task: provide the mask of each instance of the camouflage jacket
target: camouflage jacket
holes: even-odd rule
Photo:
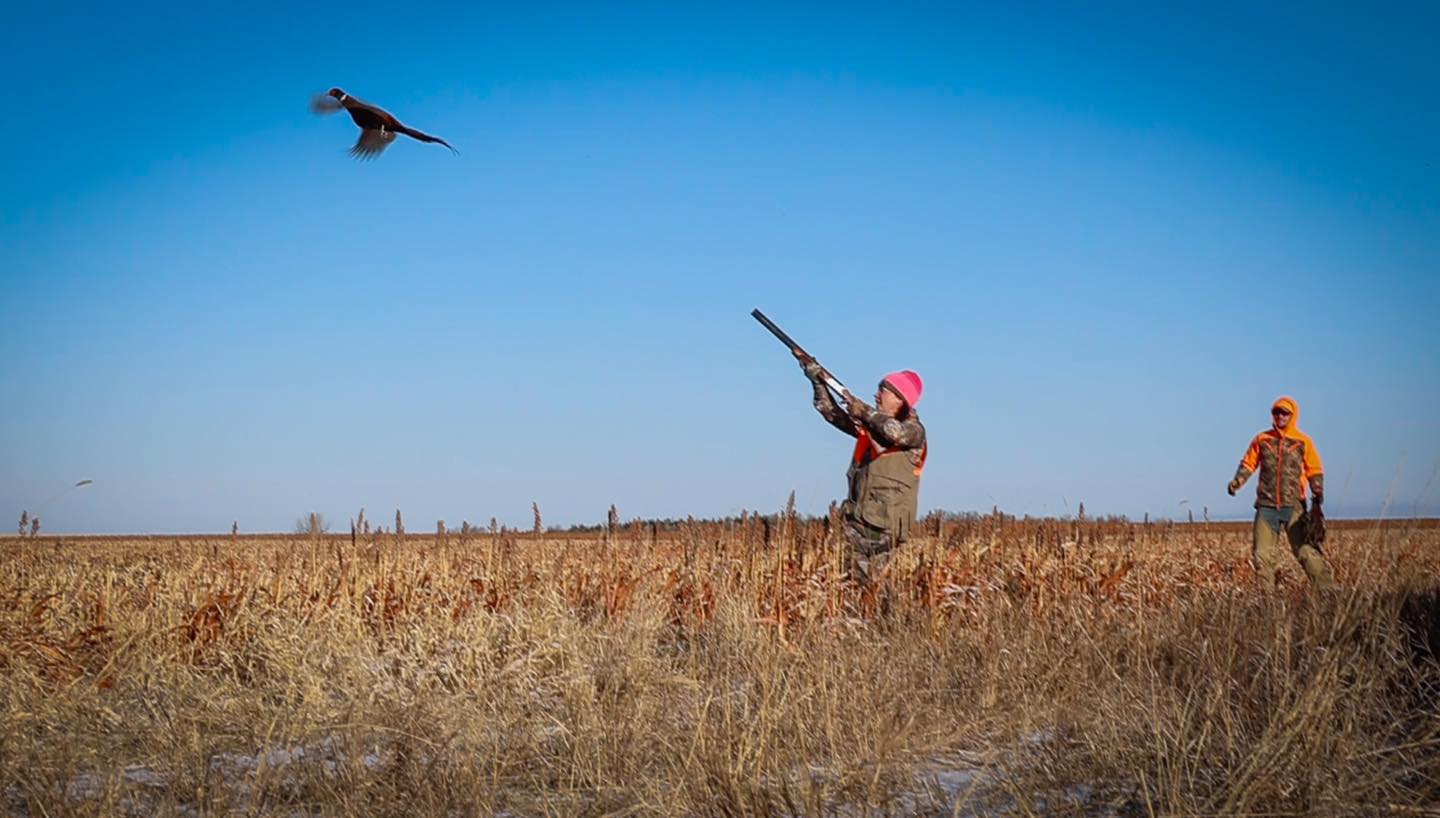
[[[1231,483],[1237,488],[1258,470],[1255,508],[1299,507],[1305,500],[1307,484],[1310,491],[1318,501],[1324,494],[1323,472],[1318,452],[1313,441],[1308,436],[1297,430],[1286,433],[1271,429],[1256,435],[1247,450]]]
[[[919,467],[923,462],[927,433],[913,408],[904,419],[893,418],[862,402],[857,400],[859,412],[853,417],[845,407],[840,405],[818,376],[807,370],[814,389],[814,407],[834,427],[853,437],[858,437],[858,424],[863,424],[870,435],[881,447],[889,449],[903,449],[913,466]]]

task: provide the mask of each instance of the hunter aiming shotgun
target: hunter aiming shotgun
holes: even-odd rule
[[[851,392],[757,308],[751,315],[782,342],[799,362],[811,389],[813,407],[829,425],[855,440],[846,475],[847,495],[840,507],[845,544],[844,566],[849,579],[868,586],[882,574],[894,549],[907,541],[917,510],[919,483],[929,451],[925,431],[914,409],[924,388],[919,374],[910,369],[888,373],[877,384],[873,407]]]
[[[810,355],[757,308],[752,311],[751,315],[797,356],[803,360],[816,360]],[[847,399],[850,393],[848,389],[837,379],[822,367],[821,372],[825,385],[843,399]]]

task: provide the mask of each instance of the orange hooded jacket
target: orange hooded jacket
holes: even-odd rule
[[[1282,396],[1275,401],[1271,408],[1284,407],[1291,411],[1291,420],[1283,430],[1273,426],[1255,436],[1242,459],[1232,482],[1237,489],[1258,469],[1260,473],[1257,483],[1255,507],[1283,508],[1299,506],[1305,501],[1307,484],[1318,501],[1323,495],[1323,468],[1318,451],[1312,439],[1299,429],[1299,406],[1293,398]]]

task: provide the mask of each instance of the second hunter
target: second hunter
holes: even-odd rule
[[[877,386],[874,408],[850,394],[843,408],[823,383],[824,371],[812,357],[797,351],[796,356],[814,388],[814,407],[832,426],[857,439],[847,473],[849,490],[843,505],[844,533],[849,549],[849,569],[853,578],[861,582],[872,582],[880,573],[895,547],[906,540],[917,513],[919,483],[928,453],[925,430],[915,410],[922,393],[922,379],[912,370],[903,370],[886,375]]]

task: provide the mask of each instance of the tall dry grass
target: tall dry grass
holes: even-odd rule
[[[633,523],[589,539],[455,531],[441,539],[408,535],[0,541],[0,795],[10,814],[601,815],[1121,814],[1426,814],[1440,807],[1440,529],[1413,523],[1334,525],[1329,549],[1343,592],[1312,597],[1297,569],[1277,584],[1248,570],[1248,526],[1137,525],[1114,521],[928,520],[874,589],[844,582],[832,523],[782,516],[729,525],[685,523],[672,533]]]

